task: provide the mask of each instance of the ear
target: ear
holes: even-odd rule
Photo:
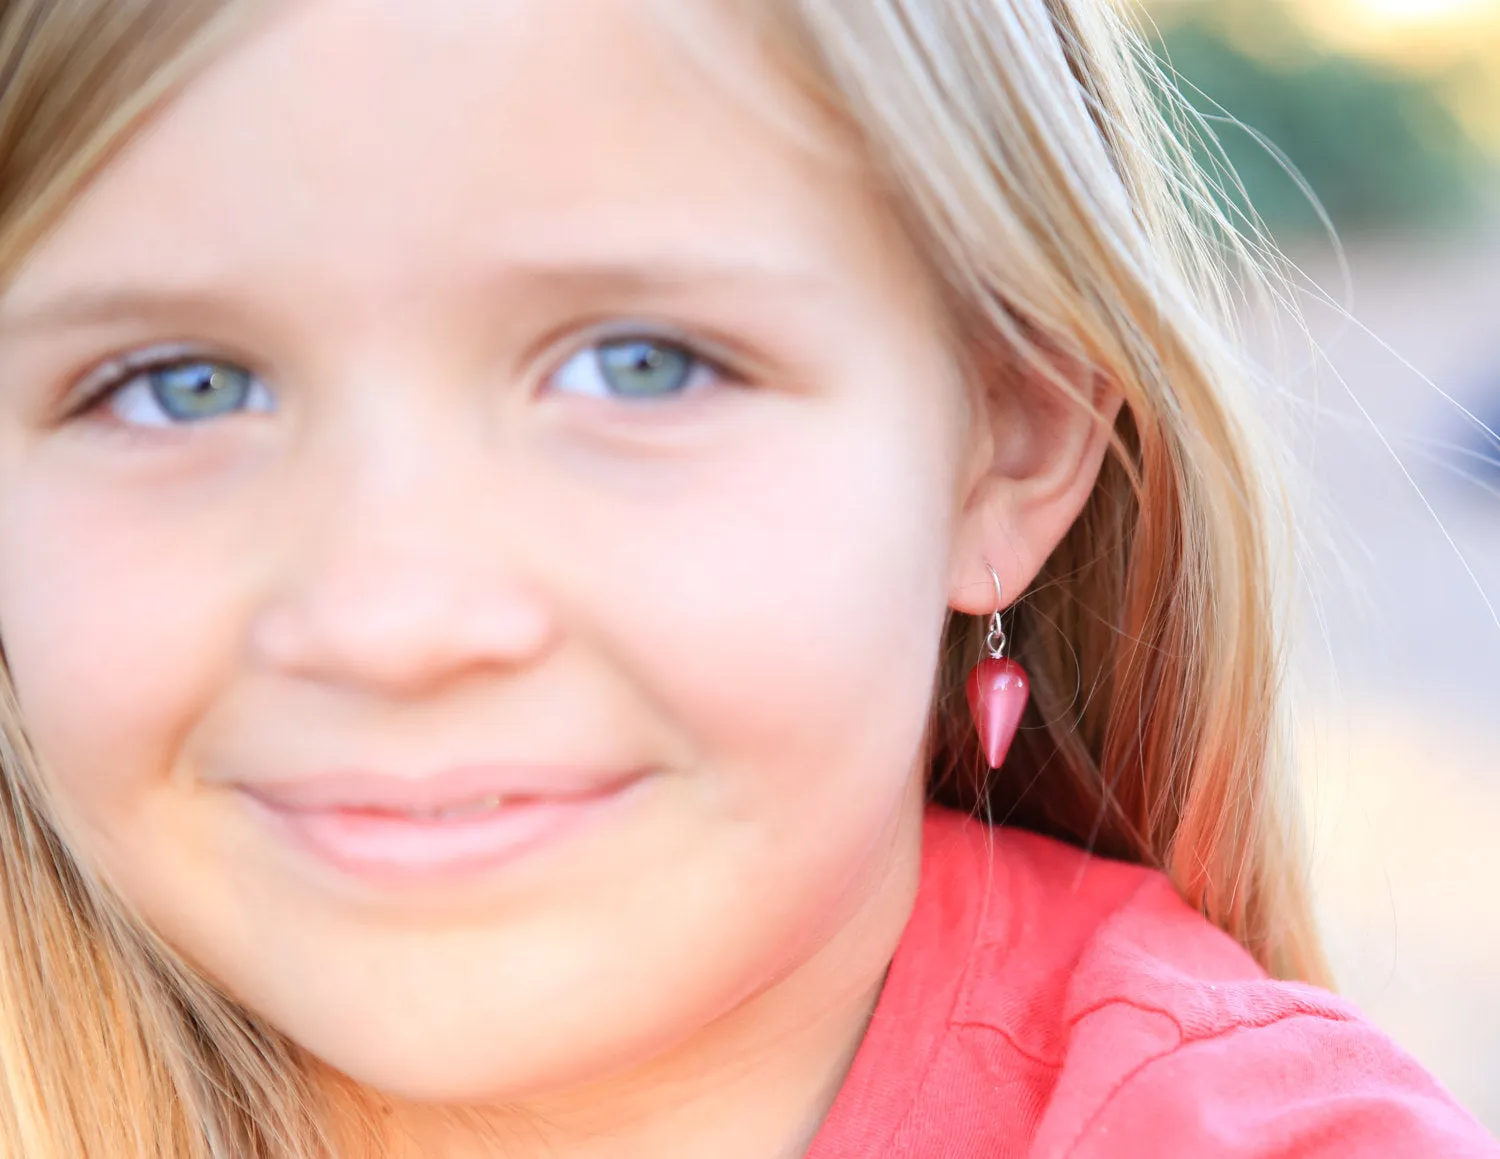
[[[950,563],[949,603],[954,610],[984,616],[996,610],[994,581],[986,564],[992,565],[1000,579],[1007,606],[1028,587],[1081,512],[1096,482],[1123,399],[1119,391],[1096,371],[1064,356],[1050,356],[1047,366],[1017,371],[1013,364],[1003,376],[990,376],[990,385],[975,388],[970,458],[963,479]]]

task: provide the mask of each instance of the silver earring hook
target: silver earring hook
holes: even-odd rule
[[[993,659],[1003,659],[1007,643],[1007,637],[1003,626],[1001,613],[1004,606],[1004,594],[1000,579],[992,564],[985,560],[985,565],[991,574],[997,593],[996,606],[991,618],[991,623],[986,639],[986,647]]]

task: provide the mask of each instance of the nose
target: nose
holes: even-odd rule
[[[486,493],[478,472],[431,458],[419,463],[349,466],[314,490],[315,501],[303,489],[287,521],[294,530],[251,626],[251,648],[260,663],[284,675],[389,698],[421,697],[443,685],[478,673],[512,670],[536,663],[553,646],[557,622],[537,583],[519,567],[516,530],[495,516],[500,496]]]

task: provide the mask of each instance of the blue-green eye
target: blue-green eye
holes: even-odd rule
[[[636,399],[662,398],[680,394],[701,382],[704,376],[713,374],[713,368],[686,347],[665,340],[646,337],[629,337],[599,342],[576,353],[559,369],[552,380],[553,388],[593,397]]]
[[[130,425],[161,427],[202,422],[246,411],[269,411],[274,409],[268,389],[254,374],[242,367],[207,359],[185,359],[140,369],[124,379],[109,397],[108,405],[115,417]]]

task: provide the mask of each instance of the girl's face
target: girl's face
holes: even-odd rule
[[[657,1055],[829,961],[884,963],[910,904],[921,796],[919,751],[950,588],[955,525],[966,494],[967,411],[921,271],[849,158],[739,30],[698,17],[690,37],[727,75],[716,76],[639,0],[320,1],[286,6],[192,81],[105,169],[0,300],[0,626],[23,713],[72,841],[170,944],[290,1037],[357,1079],[416,1096],[449,1098],[558,1089]]]

